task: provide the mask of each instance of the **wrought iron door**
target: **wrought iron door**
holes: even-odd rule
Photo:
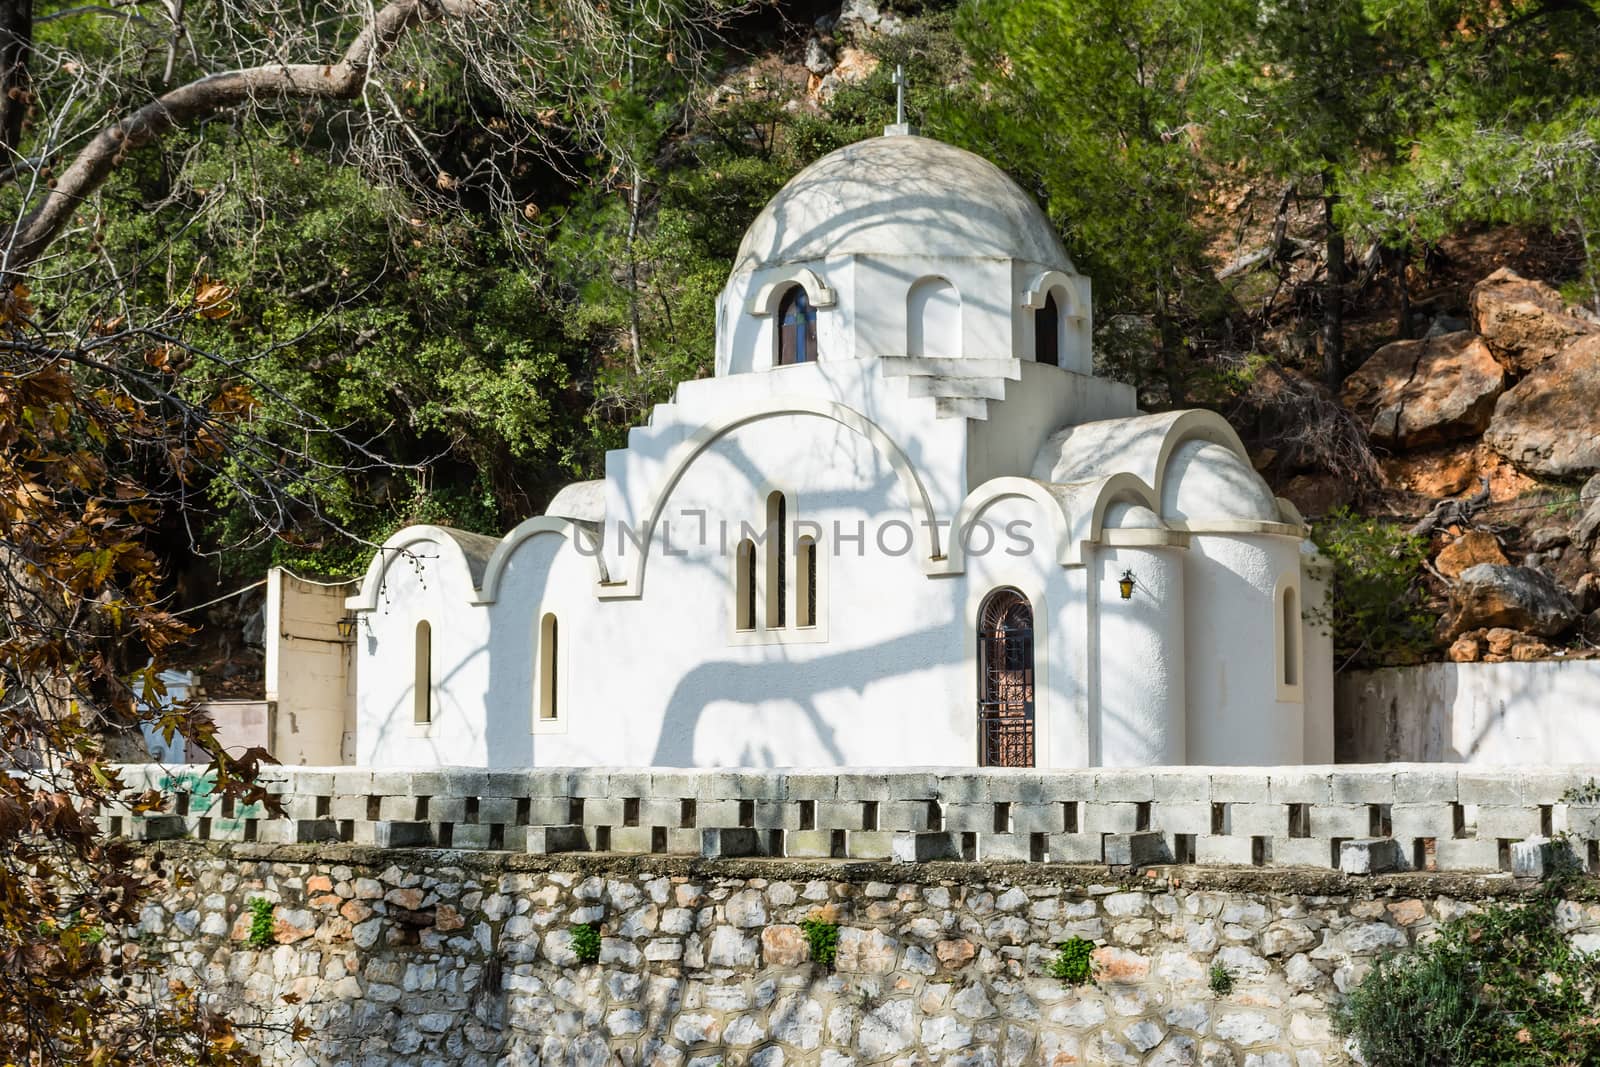
[[[1035,674],[1032,610],[1025,596],[1013,589],[999,589],[985,600],[979,612],[978,641],[979,701],[978,705],[979,761],[981,766],[1034,767],[1034,696]]]

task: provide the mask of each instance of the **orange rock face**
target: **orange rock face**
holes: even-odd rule
[[[1484,440],[1500,454],[1527,472],[1554,478],[1578,478],[1600,470],[1600,335],[1589,335],[1550,358],[1499,399]]]
[[[764,928],[761,935],[763,963],[770,967],[795,967],[803,963],[808,957],[808,946],[801,930],[797,925],[777,924]]]
[[[1448,578],[1455,579],[1467,568],[1482,563],[1505,564],[1509,562],[1502,550],[1497,539],[1491,534],[1483,531],[1469,530],[1439,552],[1435,560],[1436,568]]]
[[[1375,444],[1401,448],[1412,448],[1478,435],[1489,423],[1497,399],[1506,387],[1506,374],[1485,343],[1467,330],[1431,338],[1394,342],[1381,348],[1344,382],[1340,400],[1369,424],[1370,436]]]
[[[1525,278],[1508,268],[1501,268],[1474,286],[1469,304],[1473,328],[1508,367],[1520,373],[1536,367],[1579,338],[1598,332],[1595,325],[1571,313],[1557,291],[1545,283]]]

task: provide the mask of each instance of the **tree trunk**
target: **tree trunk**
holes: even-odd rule
[[[1323,173],[1323,199],[1326,233],[1326,267],[1322,335],[1323,376],[1326,384],[1336,392],[1341,386],[1344,374],[1343,326],[1342,307],[1346,277],[1344,236],[1336,224],[1335,216],[1339,197],[1331,170]]]
[[[415,25],[438,17],[471,18],[478,14],[479,0],[390,0],[363,26],[337,63],[277,63],[211,74],[176,88],[99,131],[78,153],[34,209],[5,236],[6,252],[0,264],[0,283],[13,278],[40,258],[79,208],[100,187],[128,153],[149,144],[168,131],[224,109],[262,99],[354,99],[361,95],[372,67]],[[0,0],[1,5],[19,0]]]
[[[1398,336],[1402,339],[1411,339],[1413,335],[1411,316],[1411,304],[1408,283],[1407,272],[1409,257],[1409,245],[1404,245],[1393,251],[1394,267],[1398,298]]]
[[[28,62],[32,44],[33,0],[0,0],[0,144],[7,166],[11,165],[21,142],[22,125],[31,103],[30,80]]]
[[[1168,294],[1164,286],[1158,286],[1157,323],[1161,347],[1162,370],[1169,396],[1169,404],[1175,408],[1182,405],[1186,398],[1180,353],[1182,338],[1176,322],[1171,315]]]

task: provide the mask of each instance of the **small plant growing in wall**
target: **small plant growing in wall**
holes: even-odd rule
[[[1208,976],[1209,986],[1212,992],[1219,997],[1225,997],[1233,991],[1235,979],[1232,973],[1221,962],[1214,962],[1210,967]]]
[[[1093,943],[1080,937],[1075,936],[1058,946],[1058,953],[1049,966],[1049,973],[1054,977],[1070,985],[1082,985],[1092,981],[1094,972]]]
[[[824,917],[812,917],[802,921],[800,925],[807,942],[812,960],[822,965],[831,967],[836,959],[839,939],[839,924]]]
[[[585,964],[597,962],[600,956],[601,940],[599,925],[595,923],[575,924],[570,931],[571,940],[570,947],[579,962]]]
[[[247,905],[250,912],[251,918],[247,942],[252,949],[263,949],[272,945],[274,938],[274,903],[268,899],[256,897],[249,900]]]

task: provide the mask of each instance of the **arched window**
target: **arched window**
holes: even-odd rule
[[[786,537],[787,513],[785,496],[780,490],[769,494],[766,504],[765,546],[766,550],[765,626],[770,629],[783,628],[786,622],[787,575],[787,550]]]
[[[977,624],[978,714],[979,764],[985,766],[1030,767],[1035,765],[1034,738],[1035,673],[1032,608],[1027,598],[1015,588],[1000,588],[988,595],[979,608]]]
[[[559,718],[558,691],[558,625],[556,616],[552,613],[545,613],[541,619],[538,634],[537,662],[538,666],[537,691],[538,696],[537,713],[540,720],[550,722]]]
[[[1060,321],[1059,308],[1053,292],[1047,296],[1043,307],[1034,312],[1035,338],[1035,362],[1055,366],[1060,366]]]
[[[779,304],[778,365],[789,365],[815,361],[817,357],[817,313],[803,287],[796,284],[787,290]]]
[[[1279,624],[1281,628],[1279,644],[1282,658],[1280,675],[1282,686],[1291,688],[1299,686],[1300,666],[1300,620],[1298,606],[1297,590],[1292,586],[1286,586],[1282,592]]]
[[[432,722],[432,697],[431,626],[426,620],[417,624],[415,635],[414,658],[414,685],[413,698],[414,724],[427,724]]]
[[[907,298],[907,354],[911,356],[956,357],[962,355],[961,322],[961,298],[954,285],[942,277],[923,278],[912,286]]]
[[[735,628],[742,631],[754,630],[756,625],[756,554],[753,540],[746,538],[739,543],[735,556]]]
[[[814,627],[817,621],[817,548],[815,538],[808,535],[799,538],[796,551],[797,595],[796,625],[800,627]]]

